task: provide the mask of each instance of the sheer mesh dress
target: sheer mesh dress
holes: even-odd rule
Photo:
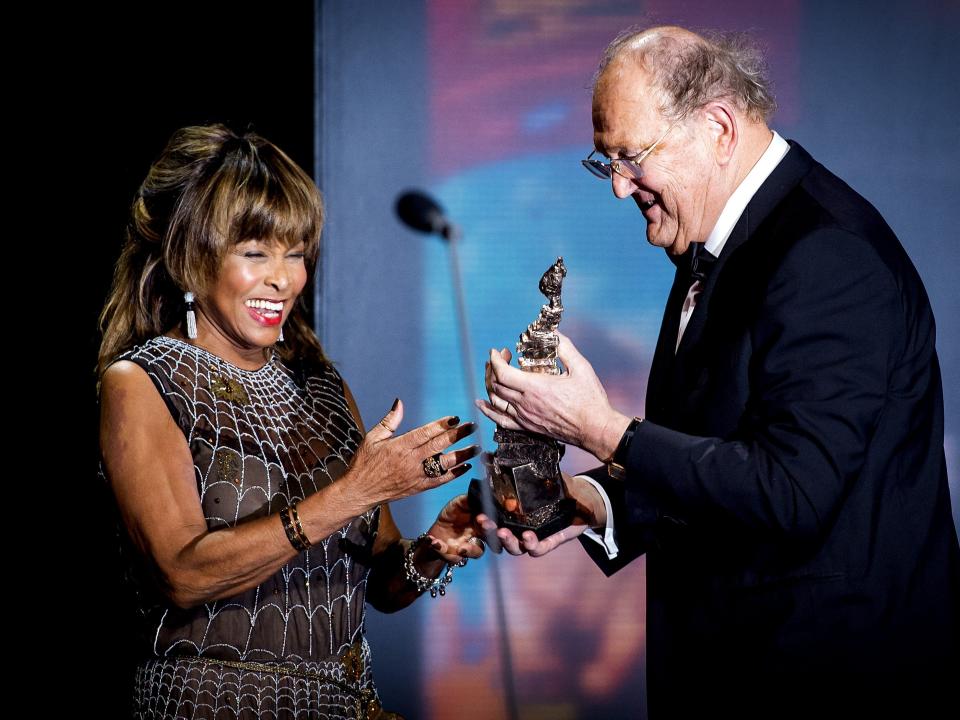
[[[239,595],[185,610],[174,606],[154,589],[146,569],[122,532],[131,585],[137,590],[139,627],[144,637],[146,659],[137,668],[134,705],[137,718],[378,718],[379,708],[370,668],[370,652],[364,636],[364,606],[370,549],[380,513],[375,509],[300,554],[258,586]],[[342,380],[332,366],[318,363],[290,369],[276,355],[259,370],[245,371],[200,348],[162,335],[118,357],[135,362],[148,373],[183,433],[192,454],[198,492],[209,529],[214,530],[270,514],[335,482],[345,471],[362,438],[345,400]]]

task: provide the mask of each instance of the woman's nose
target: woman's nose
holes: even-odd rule
[[[285,290],[290,284],[290,272],[283,258],[273,261],[266,279],[266,283],[279,291]]]

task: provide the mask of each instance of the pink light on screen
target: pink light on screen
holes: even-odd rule
[[[737,0],[730,2],[651,0],[647,2],[573,0],[549,1],[434,0],[428,4],[428,33],[431,137],[430,168],[435,177],[444,177],[476,164],[494,162],[514,155],[544,152],[579,142],[589,147],[592,134],[589,85],[603,48],[620,30],[640,22],[673,23],[694,27],[751,32],[766,49],[779,104],[776,120],[790,124],[797,116],[798,35],[801,15],[799,0],[772,2]]]

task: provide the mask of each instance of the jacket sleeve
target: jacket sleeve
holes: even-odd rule
[[[614,558],[609,558],[605,549],[595,541],[581,536],[580,541],[586,552],[606,575],[610,576],[646,552],[647,548],[652,541],[652,531],[658,515],[658,511],[654,503],[642,495],[643,490],[635,485],[629,487],[624,482],[615,480],[609,477],[606,466],[601,466],[590,471],[577,474],[588,476],[600,485],[609,498],[613,514],[613,526],[619,554]]]

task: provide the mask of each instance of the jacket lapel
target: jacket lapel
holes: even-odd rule
[[[736,254],[737,250],[757,234],[758,229],[774,209],[810,170],[814,162],[807,152],[796,143],[790,141],[791,148],[750,201],[736,224],[705,282],[676,354],[678,361],[674,365],[678,371],[684,355],[697,345],[700,340],[709,317],[711,297],[726,264]]]
[[[667,301],[649,376],[645,412],[646,416],[656,422],[667,422],[673,373],[675,349],[682,304],[688,290],[687,257],[685,253],[679,260],[673,283]]]

